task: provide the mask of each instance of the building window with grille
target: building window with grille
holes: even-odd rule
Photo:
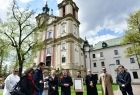
[[[97,64],[95,63],[93,63],[93,67],[97,67]]]
[[[138,73],[136,72],[132,72],[133,74],[134,79],[138,79]]]
[[[62,57],[62,63],[65,63],[66,61],[66,57]]]
[[[120,65],[120,60],[116,60],[116,65]]]
[[[100,57],[103,57],[103,52],[100,52]]]
[[[135,59],[134,58],[130,58],[130,63],[135,63]]]
[[[116,55],[120,54],[118,52],[118,50],[114,50],[114,54]]]
[[[101,66],[105,66],[105,63],[103,62],[101,62]]]
[[[96,55],[95,54],[91,55],[94,57],[92,58],[96,58]]]

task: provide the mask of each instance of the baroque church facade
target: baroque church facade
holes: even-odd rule
[[[41,35],[42,37],[42,41],[44,41],[45,46],[42,50],[38,52],[35,61],[36,59],[36,63],[40,62],[44,62],[46,65],[47,66],[57,70],[61,70],[65,69],[69,70],[72,75],[76,74],[75,73],[75,71],[79,70],[84,71],[85,69],[84,61],[84,57],[82,49],[81,49],[83,41],[80,37],[79,34],[79,27],[80,23],[78,19],[78,11],[79,9],[73,0],[63,0],[59,5],[58,3],[59,16],[49,15],[48,10],[49,12],[49,8],[47,7],[47,3],[46,5],[43,9],[44,11],[43,13],[38,15],[36,18],[36,19],[41,18],[48,18],[47,23],[48,23],[46,27],[47,27],[46,30],[43,31]]]

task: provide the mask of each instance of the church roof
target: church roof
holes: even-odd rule
[[[122,45],[123,37],[117,37],[119,38],[110,39],[105,41],[101,41],[96,44],[93,46],[93,50],[97,50],[100,49],[112,47]],[[103,47],[103,43],[106,43],[108,45],[105,47]]]

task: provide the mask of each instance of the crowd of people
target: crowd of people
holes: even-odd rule
[[[29,68],[26,70],[25,70],[24,74],[20,79],[18,75],[18,70],[16,69],[13,70],[12,74],[9,75],[5,80],[5,84],[4,88],[3,95],[11,95],[11,93],[15,87],[16,84],[19,83],[20,89],[20,90],[23,94],[24,95],[59,95],[59,86],[61,89],[61,95],[71,95],[71,86],[73,86],[73,79],[68,71],[66,70],[63,71],[62,75],[59,76],[57,75],[55,70],[51,70],[51,72],[49,75],[45,73],[43,73],[43,71],[45,64],[42,62],[40,62],[37,67],[36,69],[30,68]],[[96,85],[98,82],[98,80],[101,85],[102,93],[102,95],[114,95],[113,92],[112,83],[113,85],[113,80],[111,74],[108,74],[105,67],[102,68],[102,73],[98,76],[94,74],[89,70],[88,69],[88,73],[84,79],[82,76],[80,71],[77,72],[77,74],[76,78],[83,78],[84,80],[85,82],[87,95],[98,95],[98,91]],[[119,86],[122,93],[122,95],[133,95],[133,93],[131,85],[131,77],[124,67],[124,66],[121,65],[117,67],[119,71],[116,77],[116,81]],[[78,95],[83,95],[83,92],[85,91],[76,91],[75,89],[75,94]]]

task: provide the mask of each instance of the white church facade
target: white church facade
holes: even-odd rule
[[[80,23],[78,19],[78,11],[79,9],[73,0],[63,0],[59,5],[58,3],[59,15],[60,16],[49,15],[48,12],[48,11],[38,15],[37,18],[38,19],[39,17],[43,18],[46,13],[49,17],[48,24],[46,30],[41,34],[42,36],[42,42],[43,40],[45,44],[45,48],[40,52],[38,52],[36,60],[36,63],[41,62],[43,62],[47,65],[45,66],[49,66],[55,69],[60,69],[58,70],[66,69],[70,70],[70,71],[72,75],[76,74],[75,71],[80,70],[84,70],[83,51],[82,53],[81,45],[83,41],[82,40],[79,35],[79,27]],[[47,4],[44,8],[45,11],[48,9]],[[46,7],[46,10],[45,9]],[[46,17],[47,19],[47,16]]]

